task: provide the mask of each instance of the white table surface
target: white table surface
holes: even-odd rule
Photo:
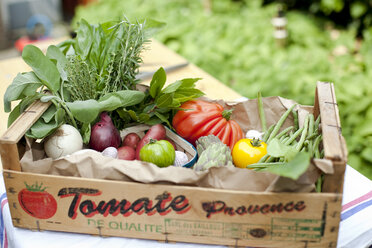
[[[1,247],[6,248],[80,248],[84,247],[105,248],[139,248],[143,247],[150,248],[193,247],[224,247],[226,246],[207,245],[184,243],[164,243],[156,241],[126,238],[112,237],[101,237],[83,234],[67,233],[62,232],[46,231],[38,232],[20,228],[13,227],[9,210],[8,202],[6,196],[3,179],[1,176],[0,185],[0,200],[1,204],[0,227],[0,235]],[[338,248],[364,248],[372,245],[372,182],[351,167],[347,165],[345,176],[344,190],[341,216],[341,220],[339,232]]]

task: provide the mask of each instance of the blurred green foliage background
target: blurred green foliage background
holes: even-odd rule
[[[255,99],[259,90],[263,96],[278,95],[287,98],[293,99],[302,104],[313,105],[316,81],[334,82],[341,118],[343,135],[346,139],[349,152],[349,164],[372,180],[372,29],[369,25],[368,18],[371,13],[371,5],[357,15],[350,14],[347,22],[338,23],[334,15],[343,11],[351,11],[349,3],[358,1],[327,0],[309,1],[281,1],[283,7],[287,7],[286,13],[288,34],[287,45],[283,47],[279,46],[273,36],[274,28],[271,22],[278,12],[278,2],[257,0],[240,1],[236,0],[177,0],[173,1],[127,0],[105,0],[78,8],[73,22],[75,26],[82,17],[92,23],[101,22],[119,18],[124,15],[130,19],[150,18],[167,23],[165,27],[154,37],[166,45],[244,96]],[[304,11],[308,2],[318,3],[319,8],[309,5],[310,11]],[[294,2],[304,2],[297,8]],[[323,7],[328,3],[328,9]],[[343,5],[336,5],[343,1]]]

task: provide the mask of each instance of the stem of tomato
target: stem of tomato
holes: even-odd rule
[[[224,110],[222,113],[222,117],[226,119],[226,120],[230,120],[231,115],[234,109],[230,109],[228,110]]]

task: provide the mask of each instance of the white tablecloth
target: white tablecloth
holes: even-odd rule
[[[1,176],[0,185],[0,200],[1,204],[0,227],[0,241],[3,248],[67,248],[95,247],[104,248],[135,248],[148,247],[155,248],[160,247],[165,248],[178,247],[224,247],[219,246],[195,244],[175,243],[176,244],[163,243],[155,241],[113,237],[102,237],[80,234],[47,231],[39,232],[13,227],[9,210],[8,202],[5,191],[4,183]],[[372,245],[372,181],[363,176],[348,165],[345,174],[345,179],[340,228],[339,233],[338,248],[364,248]]]

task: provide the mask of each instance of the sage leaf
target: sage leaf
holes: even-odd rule
[[[9,128],[14,121],[19,117],[21,113],[20,110],[20,105],[17,105],[10,113],[8,117],[7,127]]]
[[[79,28],[77,29],[77,33],[76,38],[77,44],[75,44],[75,48],[80,55],[81,55],[83,59],[86,59],[90,52],[92,46],[93,40],[92,26],[86,21],[87,20],[82,19],[79,23]]]
[[[120,91],[109,93],[100,98],[98,101],[100,105],[101,109],[101,111],[112,111],[120,107],[126,107],[134,105],[139,103],[143,101],[145,97],[145,93],[140,91],[132,90],[122,90],[124,91]]]
[[[266,170],[264,170],[281,176],[290,178],[294,180],[297,180],[307,169],[310,164],[310,154],[306,152],[298,152],[292,160],[286,163],[280,165],[276,165],[268,166]]]
[[[32,138],[36,139],[40,139],[45,137],[51,134],[60,126],[64,123],[65,111],[61,108],[59,108],[55,110],[57,111],[53,111],[53,118],[39,118],[37,122],[33,124],[33,126],[27,131],[26,136]],[[47,111],[42,115],[48,115]],[[44,121],[49,119],[49,122]],[[55,105],[51,105],[51,107]]]
[[[36,76],[34,72],[28,72],[26,73],[18,73],[17,75],[7,89],[4,95],[4,111],[6,112],[10,112],[11,110],[11,101],[13,101],[21,99],[27,96],[33,95],[38,88],[42,86],[40,79]]]
[[[40,49],[33,45],[28,45],[23,48],[22,56],[23,60],[31,67],[36,75],[47,88],[53,92],[57,92],[60,87],[60,74],[56,66],[49,58],[44,55]]]
[[[286,145],[282,143],[276,138],[273,138],[269,143],[267,147],[267,154],[273,157],[282,157],[286,160],[284,161],[289,161],[293,159],[296,155],[299,152],[292,146]]]
[[[85,123],[90,123],[94,121],[97,117],[101,111],[101,108],[99,104],[96,100],[90,99],[89,100],[81,101],[68,102],[66,103],[69,109],[75,118],[79,121]]]
[[[27,96],[21,100],[21,102],[19,104],[20,109],[19,109],[21,113],[24,112],[25,109],[35,101],[39,99],[40,99],[41,95],[42,96],[44,95],[40,93],[36,93],[35,95]]]
[[[68,61],[66,57],[59,48],[53,45],[52,45],[48,47],[46,55],[49,59],[54,60],[56,61],[56,65],[62,79],[62,80],[67,81],[67,74],[66,70],[65,70],[69,62]]]

